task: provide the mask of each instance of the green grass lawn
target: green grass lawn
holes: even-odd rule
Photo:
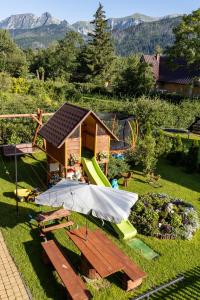
[[[159,239],[139,235],[139,237],[160,254],[159,258],[154,261],[148,261],[139,254],[122,242],[117,239],[108,223],[106,223],[103,228],[112,240],[128,255],[145,270],[148,276],[137,290],[127,293],[120,288],[120,278],[119,274],[114,275],[100,281],[88,283],[88,286],[95,299],[128,299],[146,291],[151,288],[164,283],[169,280],[180,274],[184,274],[185,278],[184,282],[170,288],[164,290],[152,299],[199,299],[200,289],[200,230],[191,241],[157,240]],[[6,159],[0,156],[0,226],[9,249],[21,273],[35,300],[55,299],[58,300],[65,299],[65,291],[56,275],[49,266],[44,265],[41,258],[41,239],[34,224],[30,227],[29,218],[30,213],[33,217],[37,212],[49,209],[25,203],[20,203],[19,217],[16,216],[16,212],[15,201],[13,197],[13,190],[15,189],[14,178],[14,163],[13,159]],[[174,196],[179,197],[193,204],[200,213],[200,175],[192,175],[184,173],[180,168],[167,165],[166,161],[161,161],[158,167],[158,172],[163,177],[160,181],[162,187],[156,188],[146,183],[144,178],[140,172],[135,172],[134,178],[128,186],[128,190],[138,193],[157,192],[164,192]],[[18,159],[19,185],[23,187],[39,187],[45,191],[46,169],[46,165],[45,158],[43,153],[36,153],[34,157],[28,156]],[[49,235],[49,238],[55,238],[68,256],[74,265],[78,266],[80,259],[79,253],[77,249],[67,237],[63,229]],[[80,226],[85,225],[85,217],[79,214],[73,213],[71,218]],[[102,225],[94,219],[89,219],[89,227],[92,229]]]

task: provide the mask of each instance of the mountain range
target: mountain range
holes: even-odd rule
[[[178,25],[182,17],[179,15],[171,15],[160,18],[147,16],[137,13],[134,14],[126,17],[118,18],[111,18],[107,20],[108,25],[111,30],[117,54],[123,55],[127,55],[138,52],[142,52],[150,54],[155,50],[155,46],[159,44],[163,48],[173,43],[174,37],[172,31],[173,28]],[[79,21],[73,24],[69,24],[66,20],[60,20],[53,17],[50,13],[46,12],[39,17],[31,13],[14,15],[0,21],[0,29],[5,29],[9,30],[17,44],[23,48],[44,48],[53,42],[64,37],[67,31],[75,31],[81,34],[85,40],[87,37],[88,33],[93,31],[93,25],[88,21]]]

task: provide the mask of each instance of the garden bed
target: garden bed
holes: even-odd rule
[[[163,239],[191,239],[199,227],[199,220],[197,212],[191,204],[187,203],[181,199],[169,196],[170,195],[159,193],[148,193],[140,196],[138,201],[133,208],[131,213],[130,218],[131,223],[135,226],[139,233],[149,236],[157,237]]]

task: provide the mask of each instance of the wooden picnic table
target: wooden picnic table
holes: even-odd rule
[[[82,259],[81,262],[81,270],[84,274],[86,276],[92,279],[104,278],[119,271],[123,271],[122,285],[125,290],[130,290],[136,287],[141,284],[143,279],[146,275],[140,267],[138,266],[126,255],[104,234],[99,230],[92,231],[88,229],[87,240],[86,237],[86,228],[83,227],[79,229],[73,230],[66,232],[69,237],[75,244],[78,248],[80,250]]]
[[[71,213],[69,213],[71,212],[65,209],[58,209],[60,210],[55,210],[47,212],[41,213],[38,214],[35,219],[36,219],[36,221],[40,224],[44,224],[46,222],[57,220],[64,218],[68,218]]]
[[[48,212],[38,214],[35,219],[38,223],[38,225],[41,229],[42,227],[42,232],[45,233],[58,229],[72,226],[74,223],[73,221],[69,221],[68,217],[69,217],[71,213],[68,210],[64,209],[58,209],[60,210],[56,210]],[[68,220],[67,221],[66,223],[60,223],[56,225],[51,226],[47,226],[50,220],[51,221],[59,221],[63,219],[63,218]]]

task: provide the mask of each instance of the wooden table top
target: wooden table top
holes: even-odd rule
[[[81,252],[82,254],[99,274],[103,278],[108,276],[123,269],[123,264],[118,258],[114,253],[113,255],[112,246],[105,244],[105,240],[108,240],[107,236],[106,236],[99,230],[94,231],[88,230],[87,241],[86,238],[86,228],[84,227],[79,229],[66,232],[70,239],[74,242]],[[101,234],[101,240],[97,235],[97,231],[99,236]]]
[[[41,221],[41,223],[53,220],[60,219],[64,217],[68,217],[71,214],[70,211],[69,211],[65,209],[60,209],[58,210],[51,211],[49,212],[41,213],[37,215],[36,220],[40,223]]]

